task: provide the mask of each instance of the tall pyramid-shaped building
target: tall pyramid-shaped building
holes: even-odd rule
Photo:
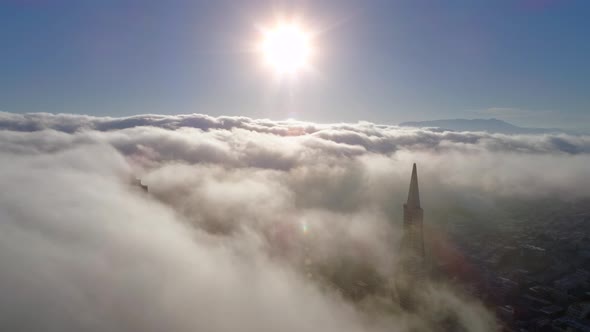
[[[402,253],[404,256],[404,268],[409,277],[413,279],[423,279],[425,272],[425,256],[423,234],[423,211],[420,204],[417,170],[415,162],[413,166],[407,202],[403,206],[403,228],[404,232],[402,240]]]

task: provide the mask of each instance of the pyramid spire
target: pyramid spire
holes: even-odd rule
[[[416,163],[414,163],[412,172],[410,185],[408,197],[407,201],[406,206],[410,208],[420,208],[420,203],[419,192],[418,183],[417,172]]]

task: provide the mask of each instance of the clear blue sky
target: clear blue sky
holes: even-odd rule
[[[239,115],[277,119],[292,117],[303,120],[327,122],[365,120],[384,123],[443,118],[481,118],[498,117],[518,124],[542,126],[588,127],[590,108],[590,1],[544,0],[370,1],[366,0],[312,1],[229,1],[71,0],[0,0],[0,110],[14,112],[59,112],[117,116],[144,113],[174,114],[195,112],[216,115]],[[315,73],[300,76],[296,83],[278,84],[246,48],[258,38],[255,25],[272,22],[276,12],[302,16],[312,27],[323,30],[316,41],[318,54],[314,62]]]

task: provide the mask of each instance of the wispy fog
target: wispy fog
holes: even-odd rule
[[[449,321],[466,331],[495,331],[494,316],[477,301],[447,285],[433,282],[418,290],[420,304],[414,312],[402,311],[388,289],[396,268],[402,204],[406,198],[412,162],[418,163],[422,205],[425,211],[425,224],[438,222],[432,212],[452,203],[480,207],[497,198],[524,199],[559,197],[565,200],[590,197],[590,137],[559,134],[535,135],[505,135],[471,132],[449,132],[362,123],[323,125],[291,121],[283,122],[232,117],[142,115],[123,119],[68,115],[0,113],[0,282],[0,329],[10,331],[441,331]],[[369,274],[381,282],[380,287],[357,299],[339,287]],[[136,177],[149,187],[149,194],[131,183]]]

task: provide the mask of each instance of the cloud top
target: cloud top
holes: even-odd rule
[[[561,135],[502,135],[473,132],[445,132],[365,123],[349,124],[320,124],[199,115],[145,115],[123,118],[106,118],[77,115],[25,114],[0,113],[0,184],[7,189],[0,193],[0,276],[0,328],[15,331],[62,331],[66,330],[109,331],[277,331],[319,330],[324,331],[437,331],[442,324],[452,324],[467,331],[494,331],[494,318],[481,304],[447,285],[431,283],[418,292],[424,304],[418,312],[406,312],[399,307],[388,291],[388,281],[395,276],[402,204],[406,195],[412,162],[418,162],[422,204],[426,212],[425,222],[436,228],[437,211],[456,204],[476,208],[488,206],[498,197],[525,199],[554,196],[570,199],[590,196],[590,137]],[[137,176],[150,188],[147,194],[129,183]],[[349,291],[367,280],[375,282],[357,296]]]

